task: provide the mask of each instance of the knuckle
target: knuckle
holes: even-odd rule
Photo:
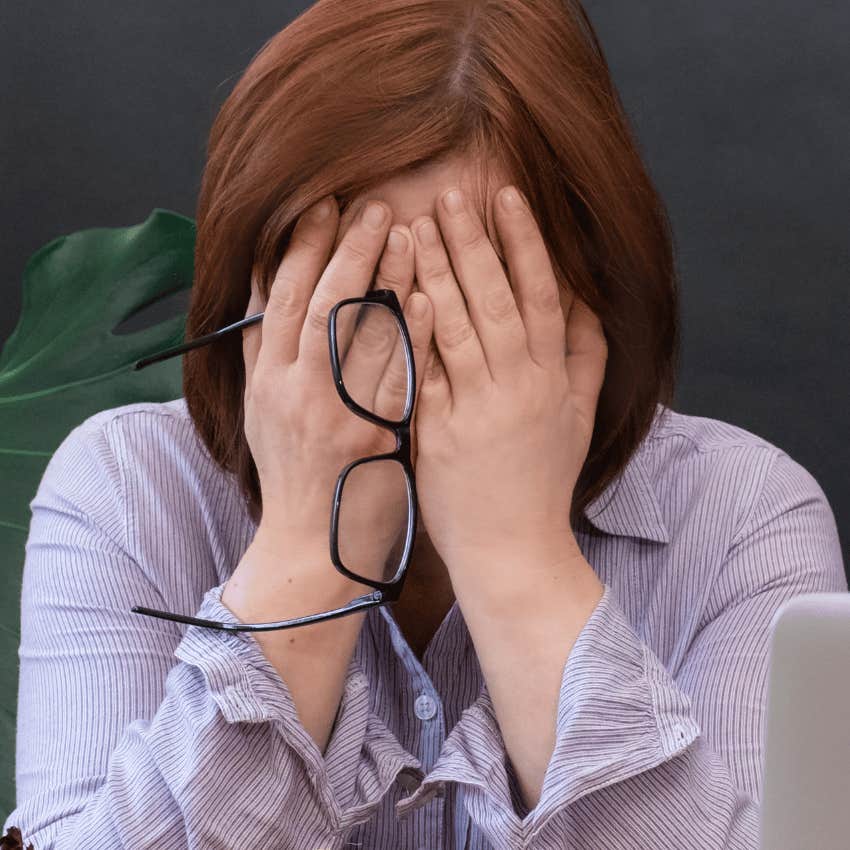
[[[530,302],[532,307],[542,312],[552,312],[557,309],[560,309],[560,298],[557,283],[550,279],[549,280],[539,281],[533,284],[529,287],[530,295]]]
[[[390,288],[398,290],[402,289],[408,281],[400,275],[386,267],[382,267],[376,275],[376,280],[377,288]]]
[[[314,229],[296,227],[292,234],[290,241],[290,250],[306,249],[312,252],[324,254],[327,249],[327,240],[323,238]]]
[[[465,233],[459,237],[459,244],[462,250],[473,252],[483,251],[484,247],[491,244],[485,233],[481,229],[477,228]]]
[[[357,330],[356,337],[358,345],[362,345],[367,351],[378,353],[387,350],[396,340],[397,335],[394,328],[388,326],[387,322],[381,321],[367,321],[361,323]]]
[[[449,322],[444,326],[440,335],[440,341],[446,349],[453,350],[462,347],[471,337],[475,332],[473,327],[469,322],[464,319],[456,319]]]
[[[485,314],[489,319],[504,323],[512,321],[516,315],[516,308],[513,296],[510,291],[504,288],[498,288],[487,293],[483,300],[483,307]]]
[[[328,329],[328,318],[330,310],[332,306],[324,299],[319,299],[316,301],[312,302],[306,316],[306,322],[310,330],[320,333],[327,333]]]
[[[395,367],[390,367],[385,374],[384,383],[387,390],[392,396],[402,396],[406,395],[408,386],[408,378],[406,370]]]
[[[275,279],[265,310],[273,311],[276,316],[288,318],[298,315],[303,307],[297,293],[298,285],[289,272],[281,271]]]
[[[342,242],[340,248],[342,255],[346,262],[353,265],[361,270],[371,270],[373,264],[373,260],[369,253],[358,244],[349,239]]]
[[[439,286],[440,285],[454,282],[454,277],[452,268],[447,263],[442,262],[427,270],[425,274],[428,280]]]

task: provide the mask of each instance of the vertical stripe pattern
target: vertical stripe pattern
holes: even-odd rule
[[[779,605],[799,593],[848,591],[835,519],[822,489],[809,472],[776,446],[733,424],[659,408],[653,428],[617,481],[590,505],[575,535],[606,589],[566,661],[558,700],[555,747],[538,804],[528,812],[518,792],[491,701],[461,610],[455,601],[419,661],[386,606],[368,612],[350,663],[338,717],[324,756],[299,721],[287,686],[251,634],[205,629],[133,614],[136,605],[237,622],[220,598],[223,586],[257,531],[233,478],[216,467],[199,441],[182,398],[165,403],[137,403],[99,412],[71,431],[52,457],[33,500],[23,579],[16,757],[17,804],[2,827],[18,826],[36,850],[178,847],[193,850],[347,850],[434,850],[703,848],[757,850],[770,623]]]

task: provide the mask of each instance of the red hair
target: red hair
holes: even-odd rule
[[[196,217],[195,273],[185,335],[193,339],[244,317],[253,273],[266,297],[298,216],[323,195],[335,193],[342,213],[355,196],[394,176],[458,153],[467,154],[485,186],[490,165],[496,162],[526,194],[540,226],[561,285],[571,287],[601,319],[608,343],[608,360],[590,450],[576,486],[571,517],[575,523],[584,507],[617,476],[650,429],[658,405],[672,402],[678,355],[678,284],[674,266],[671,231],[664,207],[647,173],[595,33],[581,4],[574,0],[319,0],[262,46],[223,105],[212,126]],[[183,393],[196,428],[216,463],[237,476],[255,522],[262,510],[258,476],[244,434],[244,366],[240,333],[184,354]]]

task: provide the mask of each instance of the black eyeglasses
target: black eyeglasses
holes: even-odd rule
[[[166,612],[134,605],[131,612],[209,628],[233,631],[268,631],[294,627],[331,619],[395,601],[400,597],[410,559],[417,523],[417,502],[411,458],[410,425],[415,395],[415,370],[411,341],[398,298],[393,290],[379,289],[360,297],[341,300],[330,310],[328,318],[328,335],[331,367],[336,388],[343,402],[355,414],[394,433],[396,440],[395,451],[358,458],[346,465],[338,475],[332,507],[330,529],[330,553],[332,562],[337,571],[351,579],[375,588],[372,592],[355,598],[341,608],[281,621],[261,623],[228,623]],[[340,506],[346,481],[353,470],[380,462],[398,463],[403,475],[408,504],[406,534],[399,562],[390,581],[361,575],[347,567],[341,560],[339,546]],[[391,313],[381,314],[394,322],[393,329],[398,332],[406,359],[407,388],[403,411],[400,419],[388,419],[356,401],[345,387],[338,345],[337,317],[342,309],[347,316],[352,307],[357,310],[358,322],[362,318],[364,305],[374,312],[375,306]],[[137,370],[215,341],[227,334],[262,320],[264,315],[262,311],[211,333],[138,360],[133,367]],[[393,563],[389,557],[384,565],[385,577],[387,565]]]

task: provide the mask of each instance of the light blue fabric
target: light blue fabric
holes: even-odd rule
[[[250,633],[204,629],[134,614],[133,605],[237,621],[220,600],[221,589],[256,532],[234,478],[216,467],[199,441],[182,398],[166,403],[138,403],[100,412],[72,430],[50,461],[34,500],[24,573],[16,772],[18,800],[3,829],[16,824],[37,850],[133,847],[363,849],[608,848],[757,848],[770,620],[782,601],[802,592],[848,590],[834,517],[819,484],[802,466],[772,444],[730,423],[663,410],[620,479],[590,505],[577,541],[606,588],[565,664],[558,705],[556,745],[535,810],[524,811],[481,670],[458,603],[450,609],[419,662],[386,606],[368,612],[348,670],[341,706],[324,758],[297,716],[288,688]]]

